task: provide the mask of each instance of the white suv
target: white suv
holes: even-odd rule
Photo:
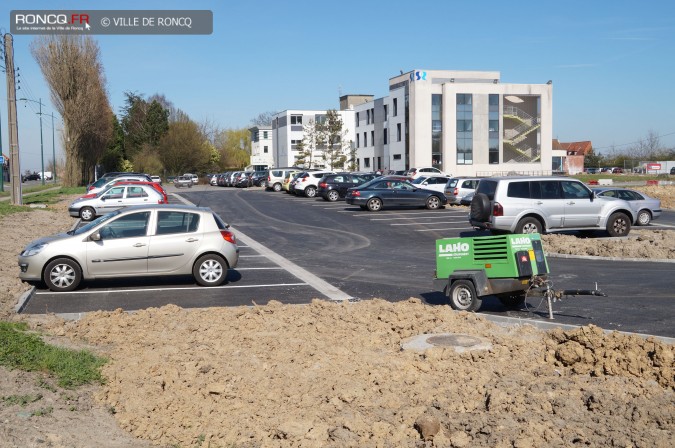
[[[613,237],[629,235],[631,224],[635,219],[634,212],[626,201],[618,199],[598,197],[580,181],[565,177],[496,177],[481,179],[471,204],[470,222],[475,228],[516,233],[538,233],[569,230],[591,230],[604,229]]]
[[[299,175],[293,187],[296,195],[304,195],[308,197],[315,197],[317,192],[319,180],[326,174],[335,174],[335,171],[325,170],[321,170],[317,171],[305,171]]]
[[[412,179],[415,179],[421,176],[445,176],[449,177],[451,176],[436,168],[432,167],[421,167],[417,168],[410,168],[407,172],[406,176]]]

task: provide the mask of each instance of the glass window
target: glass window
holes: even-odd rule
[[[360,134],[357,133],[356,136],[356,147],[359,148],[360,146]]]
[[[393,156],[393,160],[401,160],[401,154],[394,154]]]
[[[127,190],[127,198],[137,198],[148,197],[147,193],[142,187],[138,186],[129,186]]]
[[[268,131],[263,131],[263,138],[266,139],[268,138]]]
[[[124,194],[125,189],[124,185],[119,187],[113,187],[108,190],[102,197],[106,199],[106,200],[113,199],[122,199]]]
[[[302,115],[291,115],[291,124],[302,124]]]
[[[397,125],[397,141],[399,141],[400,142],[402,137],[401,132],[401,125],[399,122]]]
[[[364,166],[365,168],[369,168],[370,166],[370,159],[368,158],[364,158]]]
[[[383,142],[385,145],[388,144],[388,131],[386,127],[383,131]]]
[[[579,182],[563,181],[561,182],[565,199],[589,199],[590,195],[589,191]]]
[[[397,98],[394,98],[393,101],[393,116],[397,116],[398,109]]]
[[[388,117],[388,105],[385,104],[383,107],[384,109],[384,121],[387,121]]]
[[[356,112],[356,125],[358,128],[359,124],[360,114],[359,112]]]
[[[513,182],[509,183],[507,191],[507,197],[522,198],[530,198],[530,182],[526,181],[524,182]]]
[[[364,147],[367,147],[368,146],[367,133],[368,132],[364,132],[363,134],[364,140]]]
[[[371,131],[371,145],[374,146],[375,144],[374,131]]]
[[[172,233],[181,233],[196,232],[199,227],[199,215],[195,213],[177,212],[159,212],[157,215],[157,235],[166,235]]]
[[[123,216],[111,222],[100,228],[99,233],[102,239],[115,239],[146,236],[150,212],[141,212]]]
[[[268,153],[268,146],[264,146],[264,153]]]
[[[541,199],[560,199],[562,198],[560,186],[560,181],[542,181],[538,182],[540,186],[541,190]]]

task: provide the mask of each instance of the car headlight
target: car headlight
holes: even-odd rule
[[[48,246],[48,243],[43,243],[37,245],[26,248],[21,254],[23,256],[33,256],[40,253],[44,248]]]

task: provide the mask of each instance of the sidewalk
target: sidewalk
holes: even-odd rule
[[[38,191],[25,193],[22,193],[22,197],[25,197],[34,195],[47,191],[49,191],[61,188],[60,184],[53,187],[46,189]],[[7,192],[7,196],[4,196],[0,197],[0,201],[10,201],[11,199],[11,185],[5,183],[4,190],[6,194]]]

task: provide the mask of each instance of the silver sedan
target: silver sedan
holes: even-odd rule
[[[18,257],[21,280],[31,283],[44,282],[51,291],[72,291],[83,281],[104,278],[133,277],[192,274],[201,286],[218,286],[227,279],[227,269],[237,267],[239,251],[234,234],[228,230],[228,225],[209,208],[185,206],[154,205],[128,207],[103,216],[78,229],[36,240],[28,244]]]
[[[597,188],[593,190],[598,197],[609,197],[621,199],[628,201],[633,211],[635,212],[636,220],[634,224],[643,226],[647,225],[654,219],[658,218],[661,213],[661,203],[659,199],[650,197],[643,193],[634,190],[622,188]]]

